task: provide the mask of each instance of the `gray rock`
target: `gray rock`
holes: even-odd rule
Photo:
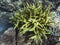
[[[0,42],[0,45],[15,45],[16,40],[15,39],[15,30],[11,27],[12,28],[8,28],[1,37],[0,40],[1,38]]]
[[[60,45],[60,43],[55,44],[58,45]]]
[[[16,45],[16,41],[17,43],[17,45],[31,45],[31,41],[33,40],[28,40],[25,44],[26,39],[25,41],[25,37],[19,34],[18,33],[17,40],[15,40],[16,36],[15,38],[16,33],[14,29],[11,27],[9,28],[5,31],[3,35],[0,36],[0,45]]]
[[[60,4],[57,8],[58,11],[60,11]]]
[[[53,31],[52,32],[51,35],[58,36],[60,36],[60,12],[58,11],[53,11],[54,16],[52,17],[51,18],[52,21],[56,23],[53,23],[49,24],[53,27],[49,29]]]
[[[14,13],[9,13],[0,11],[0,34],[4,31],[11,26],[13,26],[9,23],[9,19],[13,14]]]
[[[9,28],[4,32],[4,35],[13,36],[15,36],[16,33],[14,29],[13,28],[13,27]]]

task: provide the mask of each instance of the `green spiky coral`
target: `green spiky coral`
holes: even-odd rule
[[[27,3],[26,7],[25,5],[23,9],[16,12],[14,16],[11,17],[11,20],[14,25],[14,28],[16,28],[20,31],[20,35],[21,33],[22,35],[28,32],[29,30],[29,32],[33,32],[35,34],[29,34],[30,38],[29,36],[29,39],[32,39],[36,41],[36,43],[37,43],[42,40],[42,37],[48,38],[46,36],[46,34],[49,34],[48,26],[50,21],[51,22],[49,19],[50,16],[51,18],[52,13],[50,11],[50,6],[46,7],[48,8],[43,8],[42,4],[39,3],[36,5],[33,4],[33,5]]]

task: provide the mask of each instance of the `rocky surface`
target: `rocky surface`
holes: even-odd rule
[[[0,36],[0,45],[15,45],[15,40],[16,42],[15,38],[15,34],[16,34],[14,29],[12,27],[10,28],[9,28],[5,31],[3,35]]]
[[[0,11],[0,34],[6,30],[8,28],[12,26],[9,22],[9,18],[12,14],[13,16],[13,13],[4,12]]]
[[[57,8],[57,11],[60,11],[60,4]]]
[[[15,44],[20,45],[31,45],[31,41],[33,40],[28,40],[27,42],[23,41],[25,40],[25,37],[20,35],[19,33],[16,40],[16,33],[14,29],[12,28],[14,27],[11,27],[7,29],[3,34],[4,35],[0,35],[0,45],[17,45]]]

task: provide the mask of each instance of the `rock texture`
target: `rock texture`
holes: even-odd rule
[[[12,13],[4,12],[0,11],[0,35],[2,33],[8,28],[12,26],[13,25],[9,23],[9,17],[10,17],[14,14]]]
[[[15,38],[15,34],[16,34],[14,29],[12,28],[8,28],[4,33],[4,34],[0,36],[0,45],[15,45],[15,40],[16,42]]]

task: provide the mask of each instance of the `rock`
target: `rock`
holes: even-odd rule
[[[4,32],[4,35],[13,36],[15,36],[16,33],[14,29],[13,28],[13,27],[9,28]]]
[[[1,38],[0,42],[1,40],[1,45],[15,45],[16,40],[15,39],[15,34],[16,34],[14,29],[11,27],[12,28],[8,28],[1,37],[0,40]]]
[[[51,19],[53,22],[56,22],[54,23],[49,24],[53,27],[49,29],[53,31],[52,32],[51,35],[58,36],[60,36],[60,32],[59,34],[60,28],[60,22],[59,24],[60,20],[60,12],[58,11],[53,11],[54,15]]]
[[[20,7],[21,2],[21,0],[18,1],[19,0],[11,0],[9,1],[5,0],[7,1],[0,1],[0,10],[8,12],[13,12],[17,10],[19,7],[20,9]],[[18,4],[19,2],[20,3],[20,4],[19,4]],[[16,3],[17,2],[18,2],[18,3]],[[16,4],[18,5],[15,5]]]
[[[60,45],[59,41],[56,45]]]
[[[16,45],[16,41],[17,41],[17,45],[30,45],[32,40],[27,40],[29,41],[25,42],[26,41],[24,36],[23,36],[19,34],[18,33],[17,40],[15,40],[16,36],[15,38],[16,33],[14,29],[12,28],[14,27],[11,27],[9,28],[5,31],[3,35],[0,36],[0,45]]]
[[[0,34],[3,32],[8,28],[12,26],[13,25],[9,23],[10,18],[9,20],[9,18],[13,15],[13,13],[9,13],[0,11]]]
[[[17,37],[17,45],[31,45],[31,43],[33,40],[31,40],[27,38],[25,39],[25,36],[22,36],[19,32]],[[27,39],[27,40],[26,40]]]
[[[60,4],[57,8],[57,11],[60,11]]]

